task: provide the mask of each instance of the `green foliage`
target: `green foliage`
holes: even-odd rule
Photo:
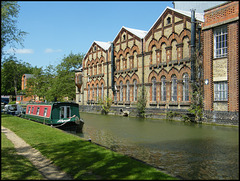
[[[21,79],[23,74],[31,74],[33,71],[33,69],[29,63],[24,62],[17,60],[17,58],[13,56],[11,56],[9,57],[4,59],[3,63],[2,61],[1,72],[1,94],[4,95],[17,95],[19,89],[20,91],[21,89]]]
[[[74,54],[70,53],[70,55],[63,58],[61,62],[56,66],[50,65],[45,68],[44,70],[41,66],[41,68],[35,68],[33,72],[33,77],[28,80],[28,87],[25,91],[27,97],[28,96],[36,95],[42,98],[43,102],[44,100],[51,101],[63,101],[66,96],[70,100],[76,99],[75,98],[75,84],[74,77],[75,79],[75,74],[74,70],[75,70],[81,67],[82,60],[84,56],[83,54]]]
[[[203,114],[203,98],[201,89],[194,83],[192,83],[192,87],[195,91],[191,93],[191,104],[189,109],[187,110],[191,113],[194,114],[195,118],[195,120],[193,120],[198,122],[202,120]]]
[[[112,104],[112,99],[108,97],[105,97],[105,98],[103,101],[100,97],[99,102],[99,103],[102,107],[102,114],[108,114],[110,112],[110,108]]]
[[[141,117],[145,117],[145,112],[147,101],[146,97],[145,99],[146,95],[146,91],[144,86],[143,90],[141,89],[138,94],[137,105],[138,116]]]
[[[3,54],[3,48],[7,45],[14,46],[14,43],[18,43],[18,44],[22,45],[23,38],[27,33],[17,28],[17,19],[20,7],[17,2],[18,1],[1,1],[1,54]]]
[[[169,121],[170,120],[174,117],[178,116],[179,114],[176,112],[172,111],[168,111],[166,115],[166,117]]]

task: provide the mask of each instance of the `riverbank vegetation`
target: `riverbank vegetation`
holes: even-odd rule
[[[73,177],[73,179],[83,180],[117,180],[121,179],[134,180],[165,180],[169,179],[173,180],[177,179],[161,172],[155,168],[144,163],[108,149],[87,141],[79,137],[51,127],[17,117],[2,114],[1,122],[3,126],[10,129],[23,139],[34,148],[40,151],[43,155],[52,160],[55,165]]]

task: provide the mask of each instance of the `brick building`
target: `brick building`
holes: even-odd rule
[[[143,84],[146,89],[147,108],[170,109],[188,109],[190,104],[190,94],[191,88],[189,82],[191,75],[191,65],[190,61],[191,49],[190,45],[191,37],[191,12],[179,10],[167,7],[148,31],[129,28],[123,26],[112,42],[114,47],[111,47],[111,42],[104,42],[94,41],[92,45],[83,60],[83,68],[82,72],[76,72],[76,77],[82,75],[82,86],[76,86],[76,99],[79,104],[84,105],[97,105],[99,98],[111,97],[114,102],[113,107],[136,107],[137,97],[143,88]],[[200,25],[203,21],[203,14],[196,12],[196,23]],[[117,90],[115,95],[113,92],[112,87]],[[114,57],[113,60],[111,54],[112,48]],[[114,62],[114,69],[111,68]],[[198,42],[198,33],[196,40]]]
[[[40,99],[36,96],[32,96],[26,97],[24,93],[20,93],[22,94],[17,95],[16,102],[19,103],[26,103],[30,101],[37,101]],[[33,75],[31,74],[23,74],[22,79],[21,86],[21,90],[23,90],[27,88],[27,82],[29,78],[33,77]]]
[[[234,115],[238,117],[239,107],[239,1],[230,1],[215,7],[205,10],[204,17],[204,21],[202,29],[203,33],[203,52],[204,78],[205,82],[204,87],[204,109],[208,114],[206,115],[223,115],[234,118]]]

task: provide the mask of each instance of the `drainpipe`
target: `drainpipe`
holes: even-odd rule
[[[107,67],[107,97],[109,97],[109,69],[108,65],[109,67],[108,60],[108,52],[109,52],[107,49],[106,54],[106,61],[107,65],[106,63]]]
[[[144,59],[143,46],[143,39],[141,39],[142,43],[142,96],[144,99]]]
[[[191,9],[191,81],[194,82],[195,82],[196,79],[195,78],[196,71],[195,68],[195,49],[196,33],[196,29],[195,14],[195,9]]]
[[[111,46],[111,82],[112,80],[111,85],[112,83],[111,87],[113,92],[113,95],[115,95],[115,90],[114,81],[115,83],[114,78],[115,67],[114,54],[114,45],[112,41]]]

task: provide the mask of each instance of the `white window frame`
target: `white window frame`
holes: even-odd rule
[[[214,82],[214,101],[228,101],[228,86],[227,81],[222,81],[218,82]]]
[[[171,79],[172,80],[171,91],[171,101],[175,102],[176,100],[177,102],[177,79],[176,75],[173,75]]]
[[[220,26],[222,27],[218,27],[214,29],[214,58],[219,58],[228,56],[227,55],[227,46],[228,48],[227,41],[227,26]]]
[[[187,73],[184,73],[183,76],[183,101],[189,101],[189,77]]]
[[[120,81],[120,101],[123,101],[123,83],[124,82]]]
[[[152,79],[152,100],[153,102],[156,101],[156,79],[154,76]]]
[[[48,108],[44,108],[44,116],[48,116],[47,115]]]
[[[134,96],[133,95],[134,101],[137,101],[137,80],[135,78],[133,82],[134,84],[134,92],[133,90]]]
[[[60,116],[59,114],[60,118],[60,119],[64,118],[68,118],[71,117],[71,110],[70,106],[61,106],[60,109]],[[63,112],[63,118],[61,115]]]
[[[130,101],[130,90],[129,81],[127,81],[126,94],[126,101]]]
[[[161,81],[161,101],[166,101],[166,77],[164,76],[162,76]]]

